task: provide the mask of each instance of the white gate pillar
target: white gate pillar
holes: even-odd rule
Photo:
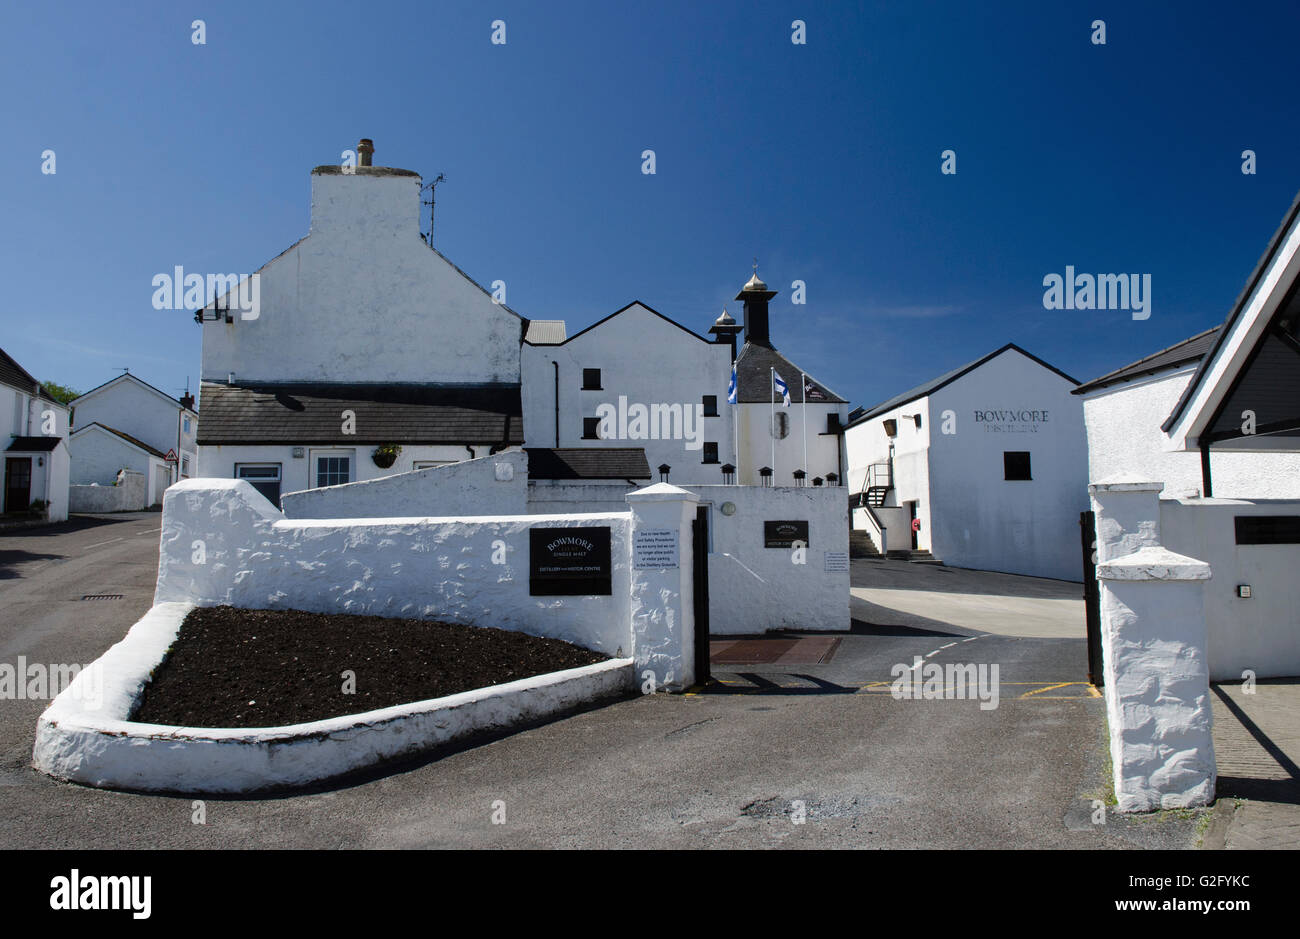
[[[682,691],[695,683],[693,550],[692,531],[699,495],[663,482],[629,493],[626,497],[632,508],[631,608],[632,650],[638,682],[644,684],[646,671],[652,671],[656,690]],[[675,566],[667,566],[671,550],[665,539],[665,532],[672,532],[677,540]],[[654,541],[654,551],[637,547]],[[647,566],[638,568],[638,559]],[[650,566],[660,562],[666,566]]]
[[[1159,544],[1159,484],[1123,478],[1091,485],[1097,524],[1104,686],[1115,788],[1120,812],[1206,805],[1214,798],[1216,769],[1213,746],[1203,582],[1211,577],[1209,564],[1170,552]]]

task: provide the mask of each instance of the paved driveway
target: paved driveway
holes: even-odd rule
[[[1072,686],[1046,687],[1082,675],[1082,640],[979,635],[902,612],[860,620],[827,662],[731,666],[736,681],[701,694],[640,697],[308,793],[269,798],[205,800],[206,824],[195,824],[193,799],[95,790],[53,781],[29,767],[35,724],[44,702],[0,700],[0,847],[36,848],[271,847],[620,847],[624,848],[869,847],[1183,847],[1195,842],[1194,819],[1090,821],[1091,799],[1105,794],[1105,751],[1101,702]],[[0,538],[0,661],[89,662],[105,650],[148,608],[157,556],[157,515],[76,523],[66,528]],[[876,683],[917,654],[935,661],[999,663],[1005,690],[996,709],[981,709],[977,700],[896,700]],[[491,823],[496,800],[506,803],[506,824]],[[123,600],[81,601],[91,593],[121,593]]]

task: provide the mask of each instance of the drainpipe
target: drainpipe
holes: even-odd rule
[[[554,372],[555,397],[554,404],[555,440],[555,446],[558,450],[560,442],[560,418],[559,395],[560,387],[558,362],[553,360]]]
[[[466,444],[465,446],[469,454],[469,459],[474,459],[475,455],[473,447],[471,444]]]

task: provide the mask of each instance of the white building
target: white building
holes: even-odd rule
[[[730,342],[708,340],[642,303],[636,301],[566,339],[562,321],[543,332],[533,321],[521,352],[524,422],[529,447],[614,449],[633,448],[643,449],[648,466],[658,475],[660,466],[669,466],[669,481],[679,485],[723,483],[721,466],[735,461],[732,413],[726,400],[732,357]]]
[[[202,476],[245,478],[275,503],[280,493],[373,478],[468,459],[523,442],[519,350],[528,322],[491,296],[422,239],[419,231],[420,177],[412,171],[368,165],[373,145],[361,142],[362,166],[320,166],[313,170],[310,233],[259,270],[256,309],[229,309],[234,291],[204,308],[198,472]]]
[[[140,508],[161,503],[163,491],[172,483],[195,474],[197,466],[197,415],[192,397],[174,398],[128,372],[92,389],[70,402],[73,429],[69,444],[71,455],[71,481],[73,485],[111,485],[121,469],[142,474],[146,478],[145,505],[131,507]]]
[[[1207,495],[1199,447],[1175,449],[1160,427],[1185,395],[1207,353],[1216,348],[1223,328],[1215,327],[1080,386],[1075,393],[1082,397],[1088,438],[1089,479],[1095,481],[1133,472],[1163,482],[1166,497],[1195,497]],[[1269,414],[1259,408],[1278,407],[1287,388],[1279,385],[1258,398],[1251,409],[1243,405],[1240,411],[1255,410],[1256,449],[1242,450],[1241,438],[1218,438],[1219,445],[1206,452],[1214,495],[1248,498],[1300,498],[1300,452],[1288,443],[1295,438],[1262,430]],[[1225,429],[1239,431],[1244,420],[1239,412],[1235,420],[1224,420]]]
[[[769,326],[769,301],[777,295],[755,273],[735,298],[743,303],[745,342],[736,358],[739,435],[737,481],[743,485],[789,486],[822,484],[843,485],[844,469],[841,435],[849,410],[847,401],[803,371],[774,347]],[[774,384],[777,377],[785,382],[791,404],[784,407],[784,397]],[[722,316],[714,328],[725,325]]]
[[[11,357],[0,348],[0,438],[5,444],[3,510],[5,514],[27,515],[35,502],[43,503],[45,518],[51,521],[67,520],[68,512],[69,457],[67,442],[68,434],[68,409],[53,399],[44,388]]]
[[[1072,580],[1082,577],[1078,519],[1087,506],[1087,452],[1080,401],[1070,394],[1078,383],[1063,372],[1011,343],[987,355],[886,401],[851,420],[844,432],[850,490],[858,496],[852,515],[854,528],[868,532],[883,552],[926,552],[952,566]]]

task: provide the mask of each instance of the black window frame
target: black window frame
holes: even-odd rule
[[[716,464],[720,463],[718,451],[718,443],[714,441],[707,441],[703,443],[702,452],[702,464]]]
[[[600,368],[584,368],[582,370],[582,381],[581,390],[603,390],[602,383],[602,376]]]
[[[705,417],[714,417],[719,416],[718,407],[718,395],[703,395],[702,402]]]
[[[582,440],[597,440],[601,439],[599,435],[599,427],[601,419],[598,417],[583,417],[583,423]]]

